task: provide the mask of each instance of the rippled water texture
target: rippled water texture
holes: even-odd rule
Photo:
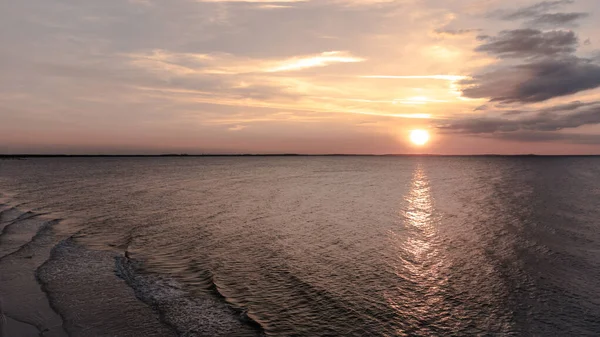
[[[0,191],[5,197],[5,219],[13,209],[41,213],[57,222],[52,228],[53,248],[43,265],[35,267],[53,308],[62,316],[66,331],[76,336],[91,336],[88,327],[122,336],[174,335],[197,336],[290,336],[517,335],[600,335],[600,157],[331,157],[189,158],[63,158],[0,162]]]

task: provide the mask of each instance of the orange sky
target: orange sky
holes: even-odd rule
[[[426,153],[449,154],[514,153],[566,154],[600,152],[600,63],[597,0],[560,1],[436,0],[380,1],[376,0],[248,1],[151,0],[57,1],[32,0],[0,3],[0,104],[0,153],[153,153],[176,152],[199,153]],[[408,134],[412,129],[427,129],[432,139],[422,148],[410,144]]]

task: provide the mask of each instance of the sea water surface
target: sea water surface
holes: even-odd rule
[[[4,229],[0,238],[0,290],[8,316],[27,322],[44,322],[58,318],[40,318],[5,302],[25,287],[6,275],[33,273],[66,332],[72,336],[395,336],[490,335],[592,336],[600,334],[600,157],[177,157],[173,158],[39,158],[15,161],[0,161],[0,192],[3,196],[0,223]],[[34,238],[23,240],[18,230],[31,227],[37,231]]]

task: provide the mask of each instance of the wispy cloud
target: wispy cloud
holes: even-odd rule
[[[349,52],[333,51],[312,55],[296,56],[279,60],[275,59],[255,59],[224,53],[205,54],[185,53],[175,53],[162,50],[155,50],[150,53],[129,54],[133,64],[151,69],[163,71],[170,71],[180,74],[220,74],[229,75],[253,73],[270,73],[296,71],[317,67],[323,67],[339,63],[353,63],[366,61],[365,59],[353,56]]]
[[[542,109],[534,112],[526,111],[512,111],[510,115],[514,118],[502,117],[469,117],[438,123],[438,129],[444,132],[477,135],[490,135],[504,139],[510,139],[522,141],[564,140],[567,136],[573,141],[578,136],[572,133],[570,136],[556,132],[567,129],[575,129],[583,126],[596,125],[600,124],[600,102],[581,102],[577,101],[565,104]],[[523,113],[526,116],[518,116]],[[598,136],[594,140],[600,140]]]
[[[432,103],[447,103],[448,101],[449,100],[444,100],[434,99],[424,96],[413,96],[415,97],[410,97],[402,99],[393,99],[393,104],[419,105],[422,105]]]
[[[282,4],[298,2],[305,2],[308,0],[193,0],[200,3],[202,2],[207,3],[217,3],[221,2],[226,3],[226,2],[235,3],[252,3],[267,4],[275,6],[279,5],[277,4]]]
[[[528,23],[533,26],[546,27],[567,26],[571,26],[576,25],[576,22],[580,19],[588,17],[589,15],[588,13],[574,12],[568,13],[548,13],[540,15],[530,20]]]
[[[551,10],[557,9],[557,8],[574,3],[574,0],[556,0],[554,1],[544,1],[528,6],[510,10],[498,10],[491,14],[492,17],[497,17],[504,20],[516,20],[534,18],[544,14]]]
[[[249,126],[243,125],[234,125],[236,126],[229,127],[228,130],[231,131],[240,131],[247,128]]]
[[[360,76],[361,78],[384,79],[428,79],[437,80],[456,81],[461,80],[467,78],[467,76],[453,75],[413,75],[409,76],[393,75],[368,75],[364,76]]]
[[[325,52],[318,55],[303,57],[296,57],[277,62],[278,64],[271,68],[266,69],[267,72],[277,72],[292,71],[315,67],[321,67],[336,63],[353,63],[366,61],[365,59],[353,56],[346,52],[333,51],[331,52]]]
[[[435,29],[433,33],[440,36],[449,36],[451,37],[464,36],[477,33],[481,31],[481,29],[452,29],[444,28],[442,29]]]
[[[479,39],[485,42],[475,49],[477,50],[502,57],[520,58],[518,57],[545,57],[563,54],[573,53],[576,49],[578,43],[578,39],[573,31],[558,30],[548,31],[542,31],[535,29],[518,29],[502,31],[496,36],[484,36]]]

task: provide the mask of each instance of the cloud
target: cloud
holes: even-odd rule
[[[575,1],[571,0],[560,0],[556,1],[546,1],[540,2],[530,6],[524,7],[514,10],[503,10],[497,11],[491,14],[492,17],[497,17],[501,19],[510,21],[524,19],[534,18],[544,14],[548,11],[552,10],[565,5],[571,4]]]
[[[365,61],[363,58],[355,57],[346,52],[334,51],[332,52],[325,52],[318,55],[303,57],[296,57],[281,61],[272,67],[264,70],[267,72],[275,72],[292,71],[315,67],[321,67],[336,63],[352,63]]]
[[[489,16],[508,21],[525,20],[525,25],[536,27],[554,27],[577,26],[577,20],[590,16],[588,13],[580,12],[548,12],[550,11],[575,2],[571,0],[564,0],[562,1],[548,1],[540,2],[530,6],[524,7],[514,10],[498,10],[490,14]]]
[[[546,108],[542,110],[543,113],[564,112],[576,110],[584,107],[593,106],[597,105],[598,104],[593,102],[591,103],[586,103],[579,101],[574,101],[569,103],[568,103]]]
[[[566,57],[555,59],[541,59],[524,64],[511,66],[474,76],[470,79],[461,81],[464,96],[470,98],[488,98],[492,101],[507,103],[525,103],[540,102],[553,98],[573,94],[581,91],[600,87],[600,65],[594,63],[589,60],[575,57]]]
[[[485,43],[476,48],[476,51],[484,52],[504,58],[515,58],[550,56],[561,54],[571,53],[575,51],[578,43],[578,39],[574,32],[570,31],[558,30],[544,32],[536,29],[518,29],[501,31],[496,37],[480,37]]]
[[[197,2],[205,2],[209,3],[214,2],[223,2],[242,3],[262,3],[273,4],[286,3],[301,2],[305,2],[305,0],[194,0]]]
[[[524,142],[556,142],[578,144],[591,144],[595,145],[600,144],[600,135],[596,134],[566,133],[554,132],[518,131],[520,132],[504,133],[493,134],[489,137],[504,140]]]
[[[459,82],[464,97],[471,98],[483,98],[502,103],[519,103],[523,104],[540,102],[554,98],[574,94],[582,91],[600,87],[600,65],[597,60],[581,58],[575,55],[578,44],[578,38],[573,31],[561,30],[542,31],[537,29],[525,28],[526,29],[505,30],[500,32],[495,36],[479,36],[478,39],[483,42],[474,50],[496,56],[500,61],[472,76]],[[505,60],[507,59],[521,59],[522,63]]]
[[[454,75],[412,75],[408,76],[384,75],[368,75],[364,76],[361,76],[361,78],[382,79],[426,79],[441,80],[454,81],[461,80],[466,78],[466,76]]]
[[[528,22],[532,26],[546,27],[547,26],[552,27],[570,25],[575,25],[575,22],[580,19],[590,15],[586,13],[574,12],[569,13],[549,13],[538,16]]]
[[[449,29],[443,28],[445,29],[438,29],[434,30],[434,33],[440,36],[459,36],[466,35],[474,33],[479,32],[482,30],[480,29]]]
[[[333,51],[312,55],[297,56],[278,60],[270,58],[258,59],[238,56],[226,53],[211,53],[207,54],[170,52],[165,50],[155,50],[150,53],[135,53],[127,55],[135,65],[145,68],[169,72],[180,75],[198,74],[233,75],[256,73],[268,73],[297,71],[317,67],[323,67],[339,63],[351,63],[362,62],[366,59],[353,56],[349,52],[339,51]]]
[[[243,125],[236,125],[234,126],[230,127],[229,126],[228,131],[240,131],[248,127],[249,126]]]
[[[528,111],[520,111],[520,114],[528,115],[520,118],[471,117],[441,122],[436,127],[444,133],[475,135],[495,137],[505,139],[527,141],[568,140],[587,139],[588,143],[591,138],[571,133],[567,134],[557,132],[566,129],[573,129],[588,125],[600,125],[600,101],[590,102],[585,103],[577,101],[557,106],[542,109],[532,114]],[[600,140],[600,136],[595,135],[593,139],[597,144]],[[511,116],[519,115],[519,111],[512,111]]]

